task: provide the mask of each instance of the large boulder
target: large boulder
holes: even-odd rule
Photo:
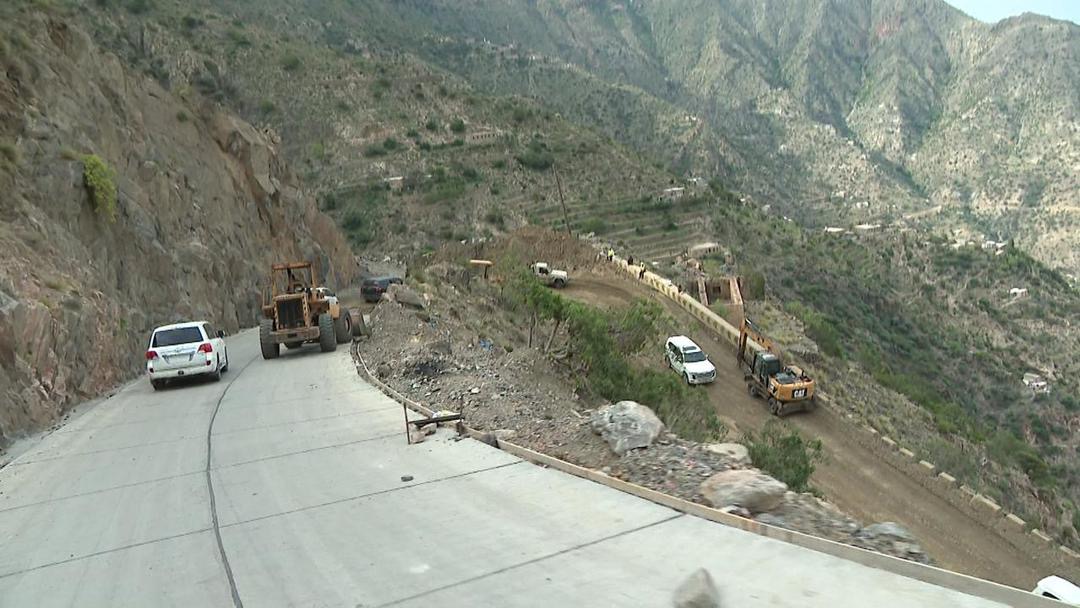
[[[649,447],[663,429],[663,424],[650,408],[632,401],[622,401],[599,408],[591,417],[590,424],[593,432],[599,434],[611,447],[614,452],[621,456],[630,450]]]
[[[400,284],[391,284],[385,293],[386,298],[402,305],[418,309],[422,309],[426,307],[426,303],[422,297],[410,288]]]
[[[702,568],[695,572],[676,589],[673,601],[674,608],[720,608],[720,596],[713,580],[707,571]]]
[[[742,507],[754,513],[769,511],[777,507],[782,501],[787,490],[787,485],[757,470],[750,469],[724,471],[714,474],[701,484],[700,491],[704,498],[713,506],[719,508],[735,505]]]
[[[743,466],[750,466],[752,463],[747,446],[735,443],[719,443],[717,444],[709,444],[704,446],[705,450],[723,457],[733,464]]]

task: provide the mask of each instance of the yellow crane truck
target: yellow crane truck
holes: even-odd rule
[[[753,397],[761,397],[765,399],[772,414],[781,417],[796,411],[811,411],[816,407],[815,394],[815,383],[801,368],[794,366],[784,366],[773,342],[748,318],[744,318],[741,325],[737,353],[738,364],[743,370],[749,393]],[[760,348],[755,348],[748,342],[752,341]]]

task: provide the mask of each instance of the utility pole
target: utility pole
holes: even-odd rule
[[[553,161],[552,168],[556,182],[559,198],[564,218],[564,222],[568,235],[573,236],[573,235],[568,217],[568,213],[564,198],[560,179],[556,165]]]

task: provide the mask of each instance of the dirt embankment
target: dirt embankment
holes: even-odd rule
[[[552,356],[542,352],[549,336],[545,334],[532,348],[526,347],[528,328],[500,303],[500,284],[482,280],[477,271],[439,261],[421,271],[425,283],[412,285],[428,299],[427,306],[419,310],[384,301],[369,313],[373,335],[358,345],[359,353],[382,380],[432,409],[463,412],[470,426],[508,436],[524,446],[651,488],[703,503],[700,486],[712,473],[746,465],[666,432],[650,448],[618,456],[589,429],[589,415],[602,403],[576,393],[574,381]],[[916,544],[906,539],[872,537],[864,524],[886,520],[876,517],[859,520],[812,496],[789,493],[779,509],[760,516],[765,522],[911,559],[927,559]],[[587,271],[574,274],[565,295],[605,307],[621,306],[638,296],[634,285],[598,284]],[[462,252],[434,256],[437,260],[460,260]],[[550,257],[549,262],[570,267],[562,257]],[[479,257],[485,251],[466,252]],[[592,265],[591,255],[581,262]]]
[[[276,136],[260,131],[190,93],[184,100],[165,90],[149,76],[128,71],[119,59],[101,50],[87,34],[61,16],[7,6],[0,7],[0,71],[7,77],[0,79],[0,211],[0,425],[0,444],[22,433],[51,424],[68,405],[100,394],[139,371],[147,334],[155,325],[185,319],[205,319],[229,331],[254,324],[269,263],[283,258],[316,260],[337,286],[349,281],[356,270],[350,250],[335,225],[300,191],[297,181],[279,154]],[[110,168],[118,195],[114,220],[96,211],[84,181],[84,155],[95,154]]]
[[[948,569],[1025,589],[1033,588],[1037,581],[1051,572],[1052,565],[1042,566],[982,525],[883,460],[852,438],[852,433],[863,432],[854,422],[843,419],[840,414],[827,408],[820,408],[812,414],[792,416],[786,419],[806,436],[822,439],[827,459],[818,465],[811,482],[845,512],[865,521],[894,521],[910,530],[937,564]],[[577,278],[564,295],[598,305],[624,305],[638,298],[649,298],[663,304],[681,332],[689,336],[712,355],[718,369],[717,381],[706,389],[722,418],[736,430],[758,430],[771,418],[761,401],[749,397],[729,346],[716,338],[689,313],[647,287],[607,271]]]

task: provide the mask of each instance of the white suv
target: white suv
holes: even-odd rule
[[[154,330],[146,353],[147,372],[154,390],[161,389],[167,380],[198,375],[207,375],[215,381],[220,379],[222,373],[228,370],[229,360],[224,339],[224,332],[214,330],[209,323],[202,321],[163,326]]]
[[[712,383],[716,378],[716,368],[709,360],[708,356],[691,340],[684,336],[675,336],[668,338],[666,344],[666,357],[669,367],[684,377],[689,385]]]

